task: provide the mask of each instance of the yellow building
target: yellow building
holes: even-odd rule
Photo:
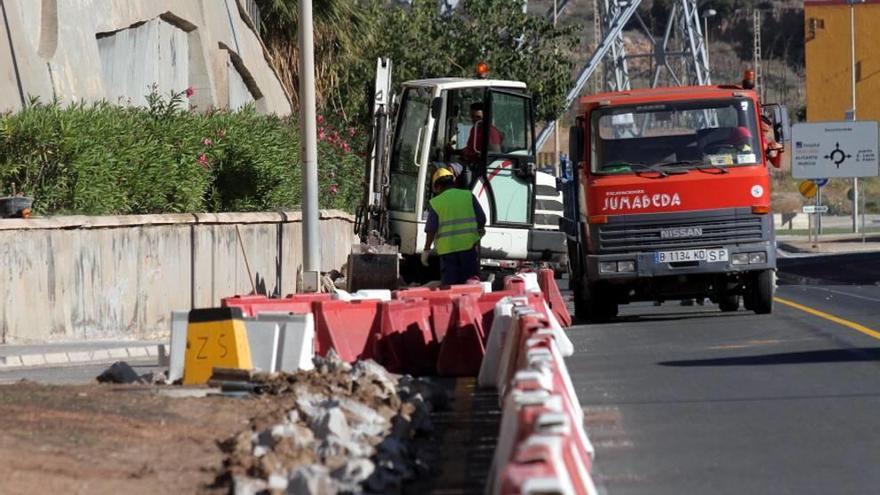
[[[850,3],[846,0],[804,0],[807,121],[835,121],[844,120],[846,112],[852,108],[852,76]],[[855,1],[853,6],[855,19],[856,97],[856,117],[860,120],[880,120],[880,0]]]

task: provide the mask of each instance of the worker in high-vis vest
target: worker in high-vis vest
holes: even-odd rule
[[[427,221],[425,229],[427,235],[421,258],[422,265],[427,266],[432,245],[434,245],[440,258],[441,280],[444,285],[461,284],[471,282],[479,282],[480,254],[480,240],[485,232],[486,215],[471,191],[454,188],[455,180],[453,173],[446,168],[440,168],[432,175],[432,184],[435,195],[430,201]]]

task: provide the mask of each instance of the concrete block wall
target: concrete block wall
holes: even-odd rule
[[[218,305],[221,297],[248,293],[252,290],[236,228],[240,233],[256,285],[268,293],[287,294],[295,291],[298,270],[302,264],[300,212],[192,214],[97,217],[80,216],[0,220],[0,343],[33,343],[76,340],[167,338],[171,312]],[[322,211],[322,270],[340,269],[357,238],[353,233],[353,218],[342,211]]]

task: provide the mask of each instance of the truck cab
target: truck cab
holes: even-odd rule
[[[759,313],[771,313],[776,262],[775,237],[770,204],[770,178],[765,151],[768,139],[783,139],[782,135],[766,136],[762,130],[762,111],[756,92],[737,86],[701,86],[693,87],[658,88],[598,94],[582,98],[575,126],[571,130],[572,153],[578,170],[569,201],[575,201],[577,218],[567,218],[564,223],[568,239],[571,275],[577,313],[597,322],[617,316],[618,305],[640,300],[657,301],[711,298],[724,312],[737,310],[742,299],[746,308]]]

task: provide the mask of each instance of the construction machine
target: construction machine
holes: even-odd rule
[[[488,79],[486,64],[479,64],[476,78],[437,78],[404,82],[399,95],[393,95],[391,82],[392,62],[387,59],[378,59],[372,112],[373,130],[366,166],[364,198],[357,211],[355,230],[362,243],[353,250],[348,267],[348,286],[349,290],[396,286],[400,274],[407,283],[438,279],[437,260],[432,261],[433,270],[422,267],[418,258],[425,241],[424,225],[432,192],[429,181],[437,167],[448,167],[456,172],[459,187],[471,190],[487,215],[486,233],[479,246],[486,266],[500,266],[525,262],[560,262],[566,255],[565,235],[558,228],[563,208],[561,196],[555,189],[555,177],[536,170],[535,154],[534,104],[524,82]],[[473,121],[470,110],[475,103],[482,107],[482,119]]]

